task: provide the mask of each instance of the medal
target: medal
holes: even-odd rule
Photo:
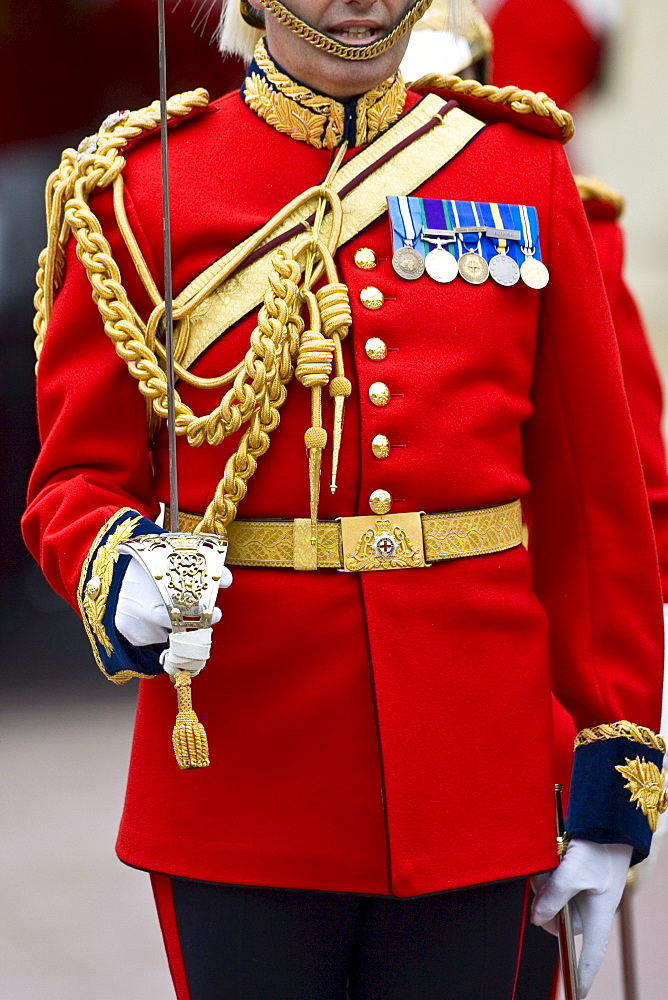
[[[550,276],[548,268],[535,256],[537,251],[537,239],[534,241],[528,207],[523,205],[519,209],[523,232],[523,241],[521,247],[525,259],[520,268],[520,275],[526,285],[537,290],[543,289],[548,284]],[[537,216],[536,218],[536,233],[537,231]]]
[[[429,276],[434,280],[440,283],[449,283],[457,277],[458,271],[458,264],[455,257],[440,245],[428,253],[425,262],[426,270]]]
[[[541,290],[548,284],[550,277],[548,269],[543,263],[532,256],[527,256],[520,268],[520,275],[525,284],[534,289]]]
[[[392,265],[396,274],[405,280],[418,280],[425,272],[425,264],[423,256],[415,247],[415,243],[418,237],[413,220],[408,198],[400,195],[397,200],[403,231],[402,237],[404,245],[395,250],[392,259]]]
[[[445,245],[455,243],[456,239],[447,210],[447,206],[444,201],[436,200],[423,200],[423,221],[422,240],[432,245],[433,249],[428,252],[425,260],[426,270],[431,279],[440,284],[447,284],[453,281],[457,276],[458,272],[456,256],[447,249]]]
[[[514,259],[508,255],[507,251],[503,251],[494,256],[489,263],[489,274],[497,283],[505,287],[510,287],[516,284],[520,279],[520,267]]]
[[[474,251],[466,251],[460,258],[458,264],[458,272],[467,282],[476,285],[484,283],[488,278],[490,273],[488,264],[480,254]]]
[[[487,237],[495,242],[497,254],[489,260],[490,277],[498,284],[505,287],[510,287],[518,283],[520,279],[520,267],[513,257],[508,253],[508,240],[520,241],[522,235],[520,231],[504,228],[501,212],[498,203],[491,203],[484,208],[491,213],[495,228],[488,228],[486,233]]]
[[[479,285],[487,281],[489,274],[489,268],[487,262],[482,254],[482,234],[486,232],[486,227],[481,227],[480,220],[475,202],[465,203],[460,203],[462,217],[466,213],[476,224],[462,226],[457,202],[452,201],[451,206],[455,224],[455,231],[463,249],[458,262],[458,272],[462,278],[470,284]]]
[[[406,245],[394,252],[392,259],[392,265],[395,272],[401,277],[406,280],[418,280],[425,272],[425,261],[420,253],[411,246]]]
[[[455,238],[452,232],[445,230],[423,230],[422,238],[426,243],[435,244],[435,248],[428,253],[425,260],[425,265],[427,273],[433,280],[439,283],[449,283],[457,277],[458,271],[457,261],[453,254],[444,248],[444,243],[453,243]]]

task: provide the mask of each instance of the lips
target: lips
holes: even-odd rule
[[[348,21],[337,25],[325,32],[331,37],[338,41],[348,44],[370,44],[382,38],[384,33],[383,29],[375,22]]]

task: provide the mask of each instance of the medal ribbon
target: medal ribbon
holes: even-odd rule
[[[389,212],[392,225],[393,245],[393,252],[406,246],[410,246],[415,249],[424,257],[426,251],[425,246],[421,239],[422,224],[421,199],[404,196],[391,196],[387,198]]]
[[[421,204],[425,230],[440,232],[452,231],[452,226],[450,220],[447,206],[447,202],[433,199],[422,199]],[[450,248],[457,241],[451,237],[443,237],[442,249],[451,252]],[[431,251],[439,245],[434,241],[439,237],[430,237],[430,241],[428,245]],[[451,241],[448,243],[444,242],[447,238]]]
[[[522,234],[521,240],[493,237],[478,232],[458,233],[456,242],[443,246],[458,259],[466,252],[476,251],[489,261],[494,254],[505,252],[519,264],[531,256],[542,262],[537,211],[533,206],[418,198],[407,196],[388,196],[387,200],[392,226],[393,252],[405,246],[412,246],[424,257],[435,247],[435,243],[426,243],[422,238],[423,230],[450,231],[462,227],[471,227],[514,231]]]
[[[465,227],[472,227],[480,225],[474,202],[459,202],[451,201],[450,203],[455,221],[456,228]],[[482,234],[478,232],[473,232],[469,233],[459,233],[458,237],[463,248],[461,255],[466,252],[480,252],[482,240]]]
[[[500,230],[504,229],[503,220],[497,203],[490,203],[489,206],[493,219],[494,227]],[[496,241],[496,246],[497,252],[501,254],[507,251],[508,241],[504,238],[498,238]]]
[[[523,237],[521,250],[525,257],[535,257],[537,261],[542,261],[539,239],[539,231],[537,211],[533,206],[513,205],[511,209],[514,226],[522,231]]]

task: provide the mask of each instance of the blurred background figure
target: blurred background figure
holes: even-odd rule
[[[599,80],[605,61],[606,46],[613,32],[619,27],[622,17],[622,0],[480,0],[479,7],[489,22],[495,39],[492,82],[500,86],[511,83],[526,89],[545,92],[561,107],[571,110],[580,95]]]
[[[31,336],[36,259],[45,242],[43,200],[45,179],[58,163],[62,148],[77,145],[83,136],[95,131],[112,110],[141,108],[155,100],[158,89],[157,8],[156,0],[3,0],[0,6],[0,92],[4,95],[0,123],[0,464],[0,510],[0,633],[6,653],[22,655],[15,645],[18,622],[7,603],[7,594],[18,595],[40,614],[62,616],[67,630],[72,617],[44,583],[23,546],[18,529],[27,480],[37,448],[34,414],[34,363]],[[168,86],[170,94],[204,86],[214,98],[242,83],[243,67],[237,60],[222,60],[212,37],[219,19],[222,0],[167,0]],[[49,662],[36,635],[29,659],[31,674],[38,683]]]

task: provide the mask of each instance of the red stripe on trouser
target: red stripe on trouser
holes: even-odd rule
[[[176,994],[178,1000],[190,1000],[190,995],[179,935],[174,902],[172,880],[170,876],[150,872],[153,892],[170,971]]]
[[[525,880],[525,884],[521,918],[520,930],[518,938],[517,952],[515,973],[513,989],[513,1000],[516,993],[518,982],[523,948],[524,936],[527,919],[531,885],[529,876]]]

